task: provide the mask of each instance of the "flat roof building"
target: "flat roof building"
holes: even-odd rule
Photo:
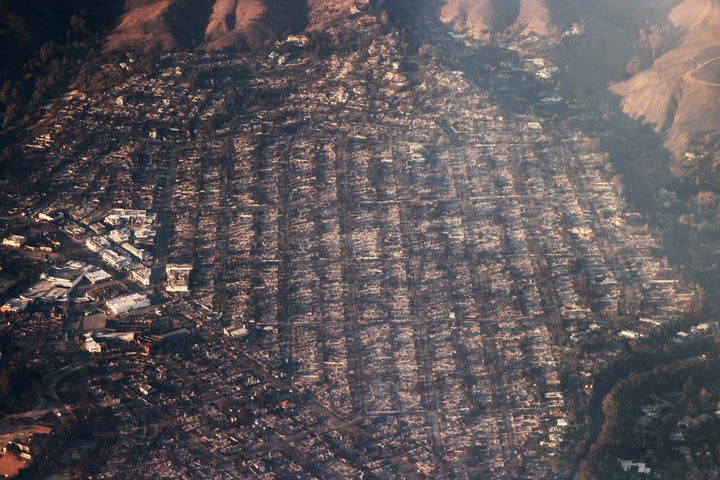
[[[137,265],[129,270],[131,279],[139,283],[144,286],[149,286],[151,282],[151,269],[145,266],[141,265]]]
[[[21,294],[20,298],[29,302],[39,300],[37,301],[54,302],[67,302],[69,298],[70,288],[59,286],[53,282],[46,280],[42,280],[37,283]]]
[[[38,220],[43,221],[52,222],[56,222],[61,220],[64,218],[64,214],[56,209],[51,209],[49,210],[45,210],[38,213]]]
[[[85,273],[85,276],[91,284],[96,284],[110,279],[113,277],[109,273],[104,270],[100,268],[94,267],[93,269]]]
[[[109,240],[104,236],[97,236],[91,237],[86,239],[85,244],[88,249],[94,252],[98,252],[105,248],[109,248],[110,244]]]
[[[137,242],[144,240],[154,240],[157,232],[154,227],[148,226],[141,226],[141,227],[134,229],[134,237]]]
[[[96,222],[89,225],[89,229],[93,232],[98,235],[105,233],[106,229],[105,225],[99,222]]]
[[[152,260],[152,254],[146,250],[143,249],[126,242],[121,245],[122,248],[129,253],[141,261],[145,261]]]
[[[138,223],[151,224],[155,222],[157,218],[157,214],[153,212],[149,212],[145,210],[140,210],[116,208],[111,210],[104,220],[106,224],[113,226],[120,226],[127,222],[130,223]]]
[[[151,303],[147,296],[142,294],[134,293],[135,294],[124,295],[107,300],[106,305],[111,312],[117,315],[129,311],[144,308],[150,306]]]
[[[193,266],[189,264],[166,264],[166,274],[167,278],[166,291],[171,292],[185,292],[189,291],[189,277],[192,270]]]
[[[19,313],[23,311],[27,308],[28,303],[18,298],[12,298],[5,303],[5,304],[0,307],[0,312],[5,313]]]
[[[105,248],[99,252],[101,259],[116,270],[121,270],[126,268],[132,263],[131,259],[127,256],[121,254],[109,248]]]
[[[241,338],[249,335],[249,331],[244,325],[239,327],[231,327],[223,329],[223,333],[228,337],[233,338]]]
[[[108,234],[108,238],[117,244],[120,245],[129,241],[132,235],[132,231],[127,229],[118,229],[112,231]]]
[[[85,340],[83,344],[82,343],[82,348],[91,353],[102,353],[102,348],[100,344],[93,338],[91,334],[85,334]]]
[[[20,248],[24,245],[27,240],[25,236],[17,235],[10,235],[2,240],[2,245],[7,246],[14,248]]]
[[[60,286],[71,289],[75,287],[82,279],[89,267],[85,262],[68,261],[64,266],[56,266],[52,267],[42,274],[40,278],[51,282],[58,286]]]

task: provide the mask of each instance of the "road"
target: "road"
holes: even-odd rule
[[[37,392],[38,398],[37,404],[32,408],[25,412],[5,416],[0,420],[4,423],[14,422],[21,419],[35,421],[47,414],[51,413],[55,416],[60,418],[73,416],[71,408],[63,403],[58,396],[56,390],[57,384],[68,375],[77,371],[93,362],[91,358],[85,359],[75,356],[70,364],[60,369],[45,375],[41,380],[41,385]]]
[[[303,395],[287,383],[271,374],[262,363],[241,352],[230,350],[224,342],[223,337],[217,334],[205,331],[202,336],[208,343],[212,343],[214,348],[222,351],[235,360],[238,367],[251,373],[281,391],[288,393],[293,402],[308,409],[321,420],[318,424],[343,434],[347,438],[354,438],[365,447],[372,458],[386,458],[392,461],[397,467],[402,478],[408,478],[421,473],[420,469],[411,462],[401,449],[386,442],[379,442],[364,430],[330,407],[322,404],[316,400]],[[298,434],[297,439],[307,438],[306,434]],[[313,430],[311,434],[316,435],[318,430]],[[363,465],[355,465],[359,467],[364,470]]]

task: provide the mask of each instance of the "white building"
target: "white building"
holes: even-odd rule
[[[150,306],[151,303],[147,296],[142,294],[134,293],[135,294],[124,295],[107,300],[106,305],[111,312],[117,315],[129,311],[144,308]]]
[[[144,395],[148,395],[154,391],[152,387],[150,385],[146,384],[140,384],[138,387],[139,391]]]
[[[91,334],[85,334],[85,341],[82,345],[82,348],[91,353],[101,353],[102,349],[101,345],[93,338]]]
[[[14,248],[20,248],[24,245],[26,241],[26,237],[19,235],[10,235],[4,239],[3,238],[2,245],[7,246]]]
[[[95,333],[94,335],[99,339],[116,340],[120,341],[131,342],[135,340],[135,332],[107,332],[105,333]]]
[[[129,253],[141,261],[147,261],[152,259],[152,254],[146,250],[143,249],[126,242],[121,245],[122,248]]]
[[[239,327],[231,328],[224,328],[223,333],[227,336],[231,338],[241,338],[247,336],[251,332],[244,326]]]
[[[130,258],[115,251],[109,248],[105,248],[99,252],[101,259],[109,265],[117,270],[121,270],[129,266],[132,262]]]
[[[125,223],[136,223],[151,224],[155,222],[157,218],[157,214],[153,212],[149,212],[145,210],[140,210],[116,208],[111,210],[104,220],[106,224],[113,226],[119,226]]]
[[[110,247],[110,243],[106,236],[97,236],[91,237],[86,239],[85,244],[88,249],[92,251],[97,253],[106,248]]]
[[[82,279],[84,275],[89,268],[88,264],[83,262],[69,261],[63,266],[56,266],[52,267],[42,274],[40,278],[53,283],[58,286],[64,287],[70,289],[74,288]]]
[[[139,283],[144,286],[149,286],[151,282],[151,269],[142,265],[138,265],[130,269],[130,275],[131,279]]]
[[[12,298],[5,303],[5,304],[0,307],[0,312],[5,313],[19,313],[23,311],[27,308],[28,303],[18,298]]]
[[[154,243],[157,231],[152,227],[147,226],[143,226],[134,230],[134,237],[136,243],[145,244]]]
[[[57,210],[53,209],[51,210],[45,210],[38,213],[38,220],[43,221],[52,222],[56,222],[61,220],[64,218],[64,214]]]
[[[624,460],[618,458],[618,463],[620,468],[626,473],[635,473],[639,474],[650,475],[652,471],[650,467],[649,469],[644,462],[634,462],[630,460]]]
[[[112,241],[119,245],[129,241],[131,237],[132,233],[129,229],[118,229],[112,231],[108,234],[108,238]]]
[[[85,276],[91,284],[96,284],[110,279],[113,277],[109,273],[102,269],[94,266],[91,270],[85,273]]]

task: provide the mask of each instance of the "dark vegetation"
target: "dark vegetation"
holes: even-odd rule
[[[113,0],[102,2],[94,2],[86,0],[69,0],[61,2],[50,0],[25,1],[21,0],[1,0],[0,5],[0,52],[2,60],[0,64],[0,76],[3,80],[13,75],[45,44],[49,42],[63,43],[79,41],[91,34],[104,31],[113,25],[122,11],[124,0]]]
[[[40,384],[40,374],[33,363],[34,351],[21,351],[14,349],[11,345],[11,340],[9,332],[4,332],[0,338],[0,351],[2,355],[0,359],[0,411],[13,413],[22,411],[32,406],[37,400],[37,390]]]
[[[684,461],[680,462],[681,471],[677,471],[676,455],[670,435],[674,431],[683,431],[690,445],[717,445],[720,440],[717,418],[700,417],[717,411],[720,360],[719,356],[700,353],[717,344],[711,340],[693,346],[683,353],[675,352],[666,357],[650,354],[638,357],[638,365],[619,381],[614,381],[606,394],[602,399],[600,408],[604,419],[600,430],[580,468],[579,474],[580,478],[611,478],[616,469],[614,460],[619,457],[643,458],[650,448],[656,456],[652,460],[659,468],[671,470],[677,475],[684,473]],[[637,426],[637,420],[642,414],[639,407],[648,403],[659,403],[658,398],[665,401],[659,417],[647,431]],[[678,427],[678,422],[685,418],[689,421],[684,431]],[[642,365],[648,368],[644,372],[638,369]],[[600,380],[611,378],[605,374]],[[713,448],[716,461],[717,450]]]
[[[45,1],[27,2],[7,0],[0,2],[0,53],[3,57],[0,66],[0,162],[3,163],[14,156],[13,146],[20,127],[26,127],[41,114],[41,108],[74,87],[86,94],[101,90],[127,77],[131,71],[148,71],[156,65],[157,55],[138,55],[134,62],[122,53],[103,53],[104,38],[119,18],[124,2],[117,0],[102,3],[79,0],[63,2]],[[121,61],[126,63],[127,70],[120,66]]]

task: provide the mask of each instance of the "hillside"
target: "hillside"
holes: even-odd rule
[[[309,30],[321,30],[332,24],[338,20],[338,18],[353,11],[353,7],[360,8],[363,4],[367,4],[367,1],[359,0],[308,0],[307,4],[308,10],[307,17]]]
[[[458,31],[466,31],[472,35],[475,39],[488,39],[495,26],[496,18],[496,14],[494,9],[490,0],[449,0],[446,5],[442,8],[440,18],[443,22],[452,24],[453,28]]]
[[[206,28],[201,49],[220,49],[228,47],[245,48],[257,48],[261,46],[267,41],[276,39],[285,32],[303,27],[305,23],[306,7],[300,2],[294,2],[286,0],[217,0],[214,4],[212,13]]]
[[[15,74],[34,52],[49,41],[60,42],[93,32],[101,31],[115,22],[122,9],[122,0],[110,0],[99,5],[91,0],[68,0],[60,2],[52,0],[23,1],[19,0],[0,0],[0,79]]]
[[[676,156],[681,156],[693,141],[720,130],[718,99],[720,85],[720,0],[641,0],[634,2],[615,0],[589,0],[582,2],[571,0],[425,0],[421,2],[406,0],[116,0],[99,5],[88,0],[70,0],[66,2],[0,0],[0,74],[5,78],[23,65],[48,41],[66,42],[73,39],[74,31],[110,32],[104,39],[105,50],[174,50],[185,49],[218,50],[233,48],[244,50],[255,49],[274,41],[287,32],[314,31],[340,27],[347,21],[346,17],[371,6],[378,12],[384,9],[390,12],[391,21],[404,20],[410,25],[414,24],[413,18],[429,4],[441,22],[481,40],[490,40],[494,33],[510,31],[550,36],[566,30],[572,22],[582,22],[585,27],[585,42],[577,42],[561,51],[565,66],[563,82],[566,93],[592,105],[603,102],[610,84],[614,93],[620,96],[625,113],[652,126],[666,137],[666,145]]]
[[[665,146],[677,157],[681,157],[691,144],[706,135],[720,132],[720,40],[717,34],[720,29],[720,2],[716,0],[685,0],[673,9],[668,18],[680,37],[676,46],[656,58],[649,67],[626,80],[612,85],[612,91],[621,96],[623,110],[630,116],[653,126],[656,131],[664,133],[666,139]]]
[[[127,0],[124,13],[117,27],[108,38],[107,50],[131,48],[140,48],[144,49],[159,48],[166,50],[197,47],[203,50],[220,50],[225,48],[256,49],[281,37],[284,33],[298,31],[305,29],[318,30],[338,21],[338,17],[350,13],[353,6],[361,7],[368,2],[360,0],[346,0],[342,1],[320,0],[299,1],[288,0]]]
[[[553,28],[549,9],[544,0],[521,0],[520,5],[520,9],[515,23],[522,28],[524,32],[528,33],[533,32],[542,35],[547,35],[553,32]]]
[[[486,40],[490,38],[493,32],[501,31],[508,27],[515,27],[526,33],[536,33],[542,35],[548,35],[553,29],[549,9],[544,0],[521,0],[517,2],[503,2],[488,0],[448,0],[441,10],[440,19],[444,22],[452,25],[455,30],[462,32],[467,32],[473,37],[479,40]]]
[[[126,0],[124,13],[118,25],[108,37],[106,46],[106,50],[127,49],[141,49],[146,50],[157,48],[168,50],[192,46],[205,29],[212,4],[210,0]]]

